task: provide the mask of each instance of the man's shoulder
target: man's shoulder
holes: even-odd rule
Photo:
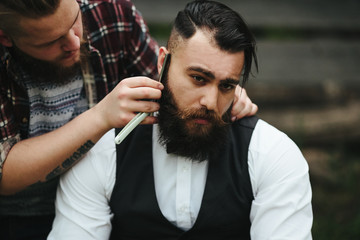
[[[275,134],[276,135],[280,134],[281,135],[285,135],[284,133],[272,125],[257,116],[248,116],[250,117],[246,117],[239,119],[232,124],[235,128],[244,128],[251,129],[256,132],[260,132],[260,134],[267,135],[271,135]]]
[[[239,119],[233,123],[233,126],[249,128],[254,129],[259,119],[257,116],[251,116],[247,117],[244,117],[240,119]]]
[[[112,129],[103,135],[100,139],[84,156],[84,158],[71,168],[64,174],[61,177],[61,179],[66,179],[62,181],[69,181],[70,178],[72,182],[75,175],[77,177],[76,182],[85,182],[89,183],[92,178],[101,179],[101,184],[97,187],[101,186],[105,186],[108,179],[111,179],[116,162],[116,152],[114,140],[114,130]],[[95,184],[90,184],[93,186]]]
[[[292,142],[292,140],[283,132],[272,125],[256,116],[251,116],[249,117],[245,117],[236,121],[232,125],[232,132],[237,135],[245,135],[250,137],[251,141],[251,146],[257,145],[268,146],[270,150],[274,145],[280,144],[280,142]]]
[[[132,9],[132,8],[134,5],[131,1],[123,0],[82,0],[77,0],[77,1],[81,8],[83,12],[85,10],[91,9],[100,5],[107,6],[112,6],[123,9]]]
[[[280,130],[276,127],[261,119],[258,119],[257,123],[253,131],[250,144],[250,151],[260,152],[266,155],[270,155],[270,152],[281,152],[289,150],[293,151],[299,147],[296,144],[287,134]]]

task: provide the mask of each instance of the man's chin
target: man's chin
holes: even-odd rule
[[[71,54],[65,55],[53,61],[46,61],[37,59],[30,56],[23,52],[15,46],[14,47],[11,53],[14,57],[15,61],[20,65],[23,70],[39,83],[66,83],[72,79],[75,75],[79,74],[80,68],[80,50],[75,52]]]
[[[189,136],[190,136],[198,137],[207,139],[206,138],[212,130],[213,125],[210,123],[204,124],[200,124],[196,122],[192,122],[192,121],[185,124],[188,137]]]
[[[170,123],[168,119],[164,125],[164,121],[159,121],[160,131],[160,143],[166,147],[168,153],[172,153],[189,158],[195,161],[202,161],[208,159],[208,157],[217,154],[218,152],[226,141],[228,125],[215,126],[212,124],[197,124],[192,121],[179,125],[174,121],[175,124]]]

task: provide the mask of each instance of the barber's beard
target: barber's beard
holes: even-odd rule
[[[80,73],[81,67],[81,60],[88,56],[88,51],[86,48],[85,42],[82,42],[80,49],[80,59],[71,66],[64,66],[59,63],[55,61],[46,61],[37,59],[25,53],[15,46],[13,47],[11,52],[17,64],[19,64],[24,71],[31,76],[31,78],[38,83],[56,83],[61,84],[66,83],[72,80],[74,76]]]
[[[160,108],[158,117],[160,133],[160,143],[166,147],[168,153],[172,153],[198,161],[208,160],[210,156],[216,155],[226,142],[231,114],[231,106],[223,116],[220,116],[213,111],[210,111],[205,108],[197,109],[189,109],[179,110],[176,104],[172,93],[167,84],[166,80],[163,82],[165,87],[160,100]],[[208,120],[208,124],[197,124],[194,120],[199,118]]]

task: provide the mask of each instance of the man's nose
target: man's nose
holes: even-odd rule
[[[215,86],[209,86],[203,93],[203,94],[200,100],[200,104],[205,107],[208,109],[206,110],[211,110],[215,112],[218,112],[217,105],[218,101],[219,91],[217,87]]]
[[[79,49],[80,47],[80,38],[76,35],[74,30],[70,30],[63,40],[63,41],[62,49],[65,51],[75,51]]]

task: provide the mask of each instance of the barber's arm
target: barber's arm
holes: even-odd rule
[[[135,112],[141,111],[146,112],[153,112],[159,110],[159,104],[151,101],[139,101],[139,99],[157,99],[161,96],[162,84],[154,80],[144,77],[135,77],[122,80],[114,90],[95,106],[80,115],[60,128],[46,134],[17,142],[8,153],[3,163],[2,176],[0,183],[0,194],[12,194],[34,183],[41,181],[45,181],[64,172],[82,158],[84,154],[109,130],[116,127],[123,127],[135,116]],[[153,123],[156,121],[154,117],[147,117],[143,123]]]

